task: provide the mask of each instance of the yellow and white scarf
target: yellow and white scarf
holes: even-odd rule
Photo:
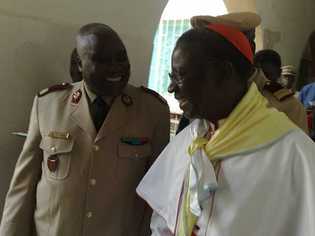
[[[188,152],[191,158],[188,178],[188,186],[187,191],[183,193],[183,200],[181,204],[176,233],[176,236],[191,236],[194,227],[201,212],[201,206],[203,201],[210,197],[211,192],[215,191],[217,187],[216,177],[211,162],[221,160],[232,155],[255,150],[260,147],[272,142],[280,138],[297,127],[287,118],[285,114],[267,106],[268,102],[259,92],[255,83],[252,83],[247,93],[241,101],[224,122],[216,131],[209,141],[205,136],[209,129],[209,123],[201,119],[194,135],[195,139],[189,147]]]

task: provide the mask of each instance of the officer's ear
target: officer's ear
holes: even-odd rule
[[[82,72],[82,63],[80,58],[78,56],[77,63],[77,64],[79,72]]]

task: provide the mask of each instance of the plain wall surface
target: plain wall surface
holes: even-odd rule
[[[290,64],[298,66],[300,58],[309,34],[315,29],[315,21],[314,17],[315,11],[315,0],[257,0],[257,11],[262,16],[263,40],[264,41],[263,46],[266,48],[271,48],[279,52],[282,57],[284,65]]]
[[[236,0],[238,1],[232,0],[224,0],[224,2],[226,5],[228,12],[252,12],[257,13],[257,11],[256,0]],[[260,25],[256,30],[256,37],[255,41],[256,43],[256,50],[261,50],[263,47],[263,45],[262,30]]]
[[[25,139],[14,136],[10,132],[27,130],[29,115],[33,99],[36,93],[42,89],[63,81],[70,81],[68,70],[70,53],[75,45],[74,38],[77,31],[81,25],[93,22],[101,22],[110,25],[119,33],[127,48],[132,68],[131,83],[137,85],[146,84],[148,77],[153,38],[161,15],[167,0],[135,0],[131,1],[119,0],[108,0],[104,1],[98,0],[91,1],[73,0],[38,1],[30,0],[2,0],[0,10],[0,91],[1,97],[0,104],[1,108],[0,117],[1,122],[0,131],[0,213],[1,213],[5,197],[15,164]]]
[[[283,61],[283,65],[291,64],[296,66],[298,68],[300,58],[305,46],[308,36],[315,28],[315,21],[314,17],[315,11],[315,0],[249,0],[224,0],[224,1],[229,12],[240,11],[250,11],[258,13],[261,16],[262,20],[261,26],[256,30],[256,38],[257,50],[268,48],[273,49],[280,53]]]

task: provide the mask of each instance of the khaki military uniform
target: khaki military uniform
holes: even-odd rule
[[[90,116],[87,96],[84,90],[83,82],[79,82],[59,91],[49,92],[45,91],[35,98],[32,111],[28,135],[16,166],[13,178],[7,195],[0,232],[0,236],[130,236],[149,235],[150,209],[136,194],[135,189],[151,164],[169,141],[169,107],[155,95],[143,89],[127,85],[123,96],[117,97],[114,101],[103,125],[97,134]]]
[[[257,75],[252,77],[258,88],[261,93],[266,97],[270,104],[272,106],[276,108],[280,111],[285,113],[290,119],[294,123],[308,134],[309,133],[307,123],[307,119],[306,112],[303,106],[298,99],[294,97],[294,93],[290,90],[285,88],[273,89],[269,86],[270,82],[265,76],[261,70],[257,70]]]

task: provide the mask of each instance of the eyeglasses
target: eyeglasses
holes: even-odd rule
[[[183,76],[179,75],[178,74],[178,73],[173,72],[169,72],[168,74],[170,79],[172,83],[175,83],[178,87],[182,87],[184,81]]]
[[[168,73],[170,80],[178,86],[180,87],[182,86],[185,79],[183,78],[187,76],[186,74],[182,75],[180,73],[172,71]],[[221,62],[218,59],[212,58],[208,60],[207,61],[208,64],[213,64]]]

